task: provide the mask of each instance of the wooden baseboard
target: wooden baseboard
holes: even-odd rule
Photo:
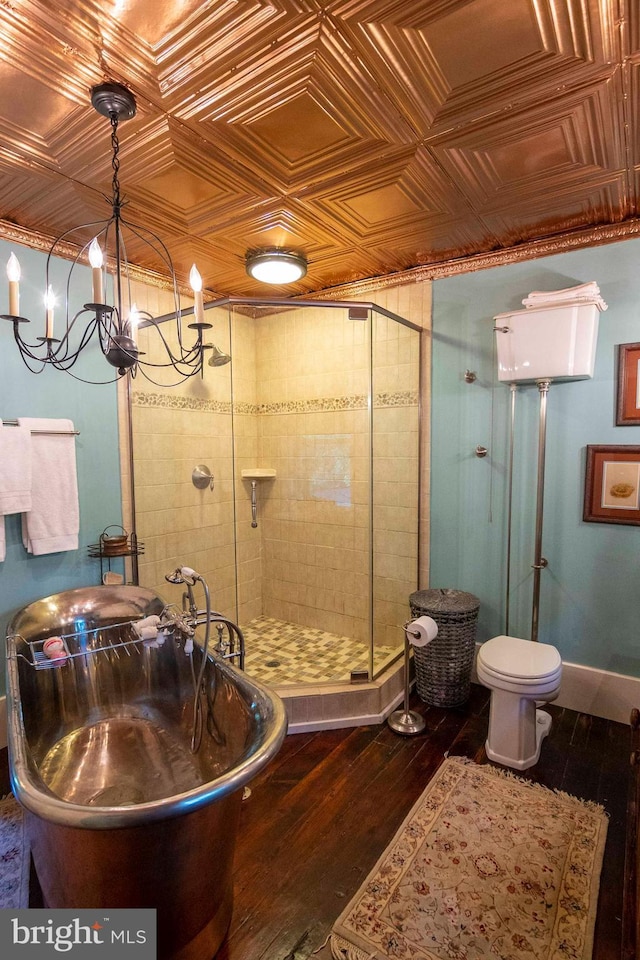
[[[631,710],[640,704],[640,678],[628,676],[565,662],[563,668],[560,694],[555,703],[561,707],[619,722],[628,725]],[[306,729],[341,728],[382,722],[400,700],[402,696],[396,696],[382,715],[378,713],[354,717],[333,718],[320,725],[295,721],[289,725],[290,732],[301,732]],[[7,696],[0,698],[0,749],[7,746]],[[474,670],[473,680],[478,682]]]
[[[558,698],[554,701],[555,705],[628,725],[631,710],[640,703],[640,678],[632,677],[568,662],[563,662],[561,686]],[[477,681],[474,668],[474,680]]]

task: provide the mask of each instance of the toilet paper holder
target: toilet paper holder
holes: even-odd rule
[[[404,668],[405,678],[403,707],[392,712],[387,721],[389,726],[394,732],[407,736],[415,735],[422,732],[426,726],[424,718],[417,712],[409,709],[410,687],[410,636],[417,640],[420,636],[419,631],[410,629],[416,618],[403,624],[405,638],[404,643]]]

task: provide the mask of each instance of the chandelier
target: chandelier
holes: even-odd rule
[[[163,241],[147,228],[127,220],[123,213],[126,202],[120,191],[118,126],[120,121],[132,118],[136,112],[136,102],[132,93],[120,84],[109,82],[91,88],[91,103],[95,110],[110,120],[112,155],[112,196],[105,198],[112,209],[107,220],[83,224],[66,231],[53,241],[46,260],[43,336],[38,336],[32,344],[22,337],[22,328],[31,321],[19,315],[20,264],[12,252],[7,265],[9,288],[9,312],[1,317],[13,323],[14,337],[24,363],[32,373],[40,373],[49,366],[89,383],[112,383],[127,374],[135,376],[138,371],[153,383],[162,386],[173,386],[203,372],[205,351],[213,350],[222,355],[213,344],[202,343],[203,332],[212,326],[205,322],[201,277],[195,265],[191,268],[190,281],[194,299],[194,309],[181,310],[178,284],[170,255]],[[150,313],[137,309],[132,297],[127,250],[127,237],[150,248],[170,280],[174,301],[175,325],[169,338]],[[54,317],[57,298],[51,279],[53,258],[75,240],[77,252],[67,275],[62,330],[58,335],[59,319]],[[88,380],[73,369],[84,350],[95,342],[117,375],[108,380]],[[88,260],[91,267],[91,299],[75,312],[69,302],[74,267]],[[160,358],[148,359],[138,345],[138,328],[140,324],[158,336]],[[172,384],[159,383],[153,377],[164,368],[179,376]],[[113,303],[106,303],[105,291],[108,263],[113,274]],[[188,324],[190,344],[184,342],[182,318],[185,313],[194,314],[194,322]]]

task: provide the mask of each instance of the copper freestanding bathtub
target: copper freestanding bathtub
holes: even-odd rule
[[[167,616],[163,601],[150,591],[134,586],[102,586],[72,590],[30,604],[13,617],[7,637],[8,743],[13,791],[25,810],[33,858],[47,908],[147,907],[156,908],[159,957],[174,960],[211,960],[227,931],[232,909],[232,866],[243,788],[276,754],[287,730],[284,709],[278,697],[211,652],[204,660],[197,642],[190,655],[181,630],[169,627],[162,635],[162,643],[142,641],[131,625],[151,615]],[[43,655],[44,640],[62,635],[64,649],[51,657]],[[200,721],[196,749],[194,713],[196,688]]]

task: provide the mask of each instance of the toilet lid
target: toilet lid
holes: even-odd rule
[[[497,636],[482,644],[478,652],[478,660],[494,675],[526,681],[545,678],[558,672],[561,666],[561,657],[556,648],[551,645],[507,636]]]
[[[517,685],[520,689],[525,690],[529,689],[534,690],[542,687],[550,683],[558,683],[561,676],[561,669],[559,668],[547,675],[536,677],[520,677],[490,669],[480,660],[478,660],[477,669],[479,679],[484,683],[485,680],[499,684],[509,683]]]

